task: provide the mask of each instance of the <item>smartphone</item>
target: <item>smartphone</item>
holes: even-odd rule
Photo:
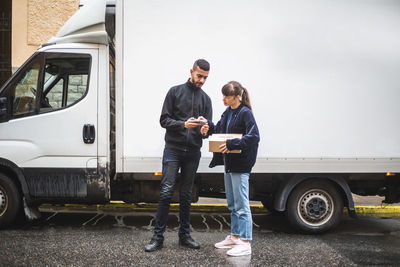
[[[207,122],[196,119],[196,120],[191,121],[194,123],[198,123],[202,126],[206,124],[207,124]]]

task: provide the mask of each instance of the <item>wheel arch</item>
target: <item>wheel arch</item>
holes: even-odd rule
[[[0,158],[0,173],[2,173],[6,175],[15,182],[17,187],[18,187],[22,194],[25,198],[28,204],[29,203],[31,202],[30,194],[29,193],[29,189],[26,182],[25,177],[22,171],[17,165],[10,161],[6,159],[2,158]]]
[[[277,193],[274,198],[274,208],[278,211],[285,211],[286,209],[288,199],[291,193],[296,187],[298,185],[308,180],[317,179],[323,179],[328,180],[334,184],[340,191],[340,192],[344,197],[345,204],[349,211],[350,215],[355,215],[355,210],[354,203],[350,188],[348,184],[345,179],[341,176],[334,175],[314,174],[296,174],[291,177],[288,181],[282,183],[279,188]]]

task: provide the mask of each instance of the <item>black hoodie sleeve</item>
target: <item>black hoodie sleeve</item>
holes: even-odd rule
[[[164,101],[160,118],[160,123],[162,127],[168,129],[168,130],[177,131],[184,129],[184,125],[185,121],[180,120],[176,120],[173,118],[174,106],[175,97],[174,88],[171,88],[168,92]]]
[[[211,99],[208,97],[206,97],[205,104],[206,102],[205,109],[202,116],[207,119],[208,124],[210,128],[207,134],[202,136],[203,140],[205,138],[208,138],[211,133],[212,135],[212,132],[214,125],[212,121],[212,108]]]
[[[207,96],[206,95],[206,99],[205,103],[206,101],[205,115],[203,115],[208,121],[212,121],[212,106],[211,99]]]

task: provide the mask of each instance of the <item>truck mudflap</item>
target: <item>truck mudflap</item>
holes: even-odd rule
[[[109,169],[106,167],[102,167],[99,165],[95,173],[87,173],[87,192],[88,200],[95,202],[106,202],[110,200],[110,192],[109,173]]]
[[[329,180],[338,185],[344,194],[345,198],[345,203],[347,204],[347,208],[349,213],[351,217],[356,217],[354,203],[350,188],[348,184],[343,177],[339,176],[323,176],[316,174],[311,174],[307,175],[294,175],[288,182],[282,183],[274,199],[274,208],[278,211],[285,211],[286,209],[287,201],[290,194],[297,185],[306,180],[311,179],[325,179]]]

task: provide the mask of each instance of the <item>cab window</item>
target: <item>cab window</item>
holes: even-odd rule
[[[12,89],[13,99],[13,103],[12,116],[21,116],[29,114],[34,112],[36,108],[36,101],[37,89],[39,85],[39,76],[41,64],[40,65],[40,60],[34,60],[27,68],[20,77],[18,81]]]
[[[70,106],[78,102],[86,95],[88,88],[89,69],[90,63],[90,56],[80,58],[46,59],[45,68],[45,79],[43,93],[41,97],[40,112],[42,113]]]
[[[1,92],[3,96],[7,96],[10,102],[11,114],[11,119],[17,118],[55,111],[72,106],[77,103],[86,96],[89,86],[89,77],[91,60],[91,56],[86,54],[37,53],[18,72],[13,81],[11,81],[8,88],[6,88]]]

